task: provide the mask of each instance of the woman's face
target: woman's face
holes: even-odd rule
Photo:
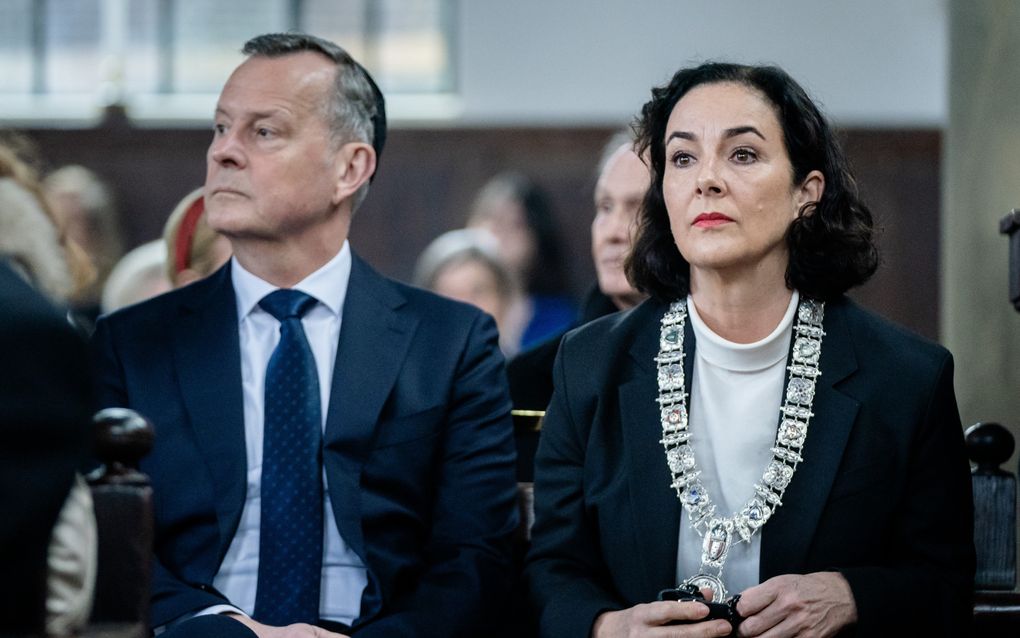
[[[801,184],[793,185],[793,169],[785,147],[782,129],[771,104],[758,92],[742,84],[725,82],[701,85],[689,91],[674,107],[666,127],[663,194],[675,243],[691,267],[692,284],[699,275],[711,272],[724,275],[754,272],[764,267],[784,273],[789,258],[784,235],[803,204],[821,198],[824,181],[820,172],[812,171]]]
[[[455,261],[441,268],[435,277],[432,287],[433,291],[443,296],[474,305],[494,317],[499,325],[502,321],[506,306],[506,301],[500,292],[499,281],[488,265],[474,259]]]
[[[475,215],[467,224],[468,228],[476,228],[488,231],[497,239],[499,255],[504,264],[523,281],[527,279],[535,257],[537,240],[527,221],[526,213],[521,203],[509,197],[495,197],[486,203],[484,213]]]

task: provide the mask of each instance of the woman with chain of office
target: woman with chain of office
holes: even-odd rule
[[[629,312],[612,315],[571,333],[562,342],[554,373],[556,389],[546,416],[535,471],[536,519],[527,571],[530,593],[542,636],[803,636],[966,635],[974,570],[969,472],[952,382],[953,365],[950,353],[859,307],[843,293],[869,279],[877,264],[871,213],[859,197],[851,171],[829,124],[800,86],[779,68],[710,63],[677,72],[668,85],[655,89],[637,121],[637,151],[650,157],[652,177],[627,275],[650,299]],[[725,606],[674,600],[696,593]]]

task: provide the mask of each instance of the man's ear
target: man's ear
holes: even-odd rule
[[[817,204],[821,199],[825,188],[825,179],[823,174],[817,170],[812,170],[805,178],[797,188],[795,200],[796,208],[794,212],[795,217],[799,215],[799,211],[803,209],[804,205],[809,203],[813,203]]]
[[[370,144],[359,142],[351,142],[343,145],[338,152],[338,170],[336,186],[333,198],[333,204],[337,205],[354,194],[365,183],[369,181],[376,168],[376,154],[374,149]]]

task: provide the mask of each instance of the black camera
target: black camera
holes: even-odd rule
[[[742,618],[737,611],[736,607],[740,597],[739,593],[724,602],[707,602],[702,592],[694,585],[690,584],[660,591],[657,598],[660,601],[700,602],[709,608],[709,614],[704,618],[696,620],[677,620],[666,624],[671,625],[691,624],[711,620],[720,619],[728,621],[734,629],[730,636],[736,636],[736,632]]]

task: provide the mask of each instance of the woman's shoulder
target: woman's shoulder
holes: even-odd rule
[[[633,308],[598,318],[566,333],[561,343],[561,355],[570,358],[597,358],[601,360],[611,358],[619,351],[628,351],[637,340],[646,341],[651,334],[657,344],[659,322],[668,304],[648,299]]]
[[[844,321],[848,332],[858,350],[863,350],[872,358],[885,360],[884,365],[891,365],[895,367],[940,366],[950,355],[949,351],[941,345],[862,306],[845,296],[828,303],[827,313],[834,313]]]

